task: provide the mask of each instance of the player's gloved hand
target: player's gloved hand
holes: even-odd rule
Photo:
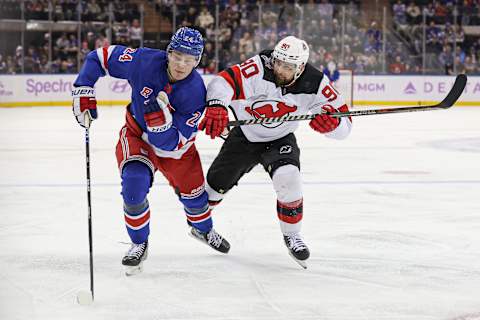
[[[229,119],[227,110],[221,101],[217,100],[209,100],[207,103],[206,112],[198,127],[200,131],[205,129],[206,134],[210,136],[213,139],[220,136],[226,127]]]
[[[330,132],[334,130],[338,127],[340,123],[340,119],[336,118],[324,113],[319,114],[309,122],[310,127],[314,130],[323,134]],[[322,110],[331,113],[337,112],[337,110],[331,106],[327,105],[322,107]]]
[[[97,102],[95,96],[95,89],[90,87],[84,86],[80,86],[82,87],[77,87],[72,91],[73,105],[72,111],[77,121],[81,126],[86,128],[90,126],[90,122],[98,118],[97,107]]]
[[[147,127],[148,132],[157,133],[163,132],[169,129],[172,125],[172,115],[170,111],[171,108],[167,94],[163,91],[160,91],[156,98],[157,99],[152,99],[145,105],[145,109],[144,117]]]

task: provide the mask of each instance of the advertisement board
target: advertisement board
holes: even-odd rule
[[[449,91],[454,81],[454,77],[446,76],[355,76],[353,93],[354,107],[383,106],[401,106],[406,105],[429,104],[441,101]],[[0,107],[60,106],[71,106],[71,101],[70,95],[76,75],[1,75],[0,80]],[[130,101],[131,89],[127,81],[110,77],[101,77],[95,87],[99,105],[110,106],[124,106]],[[468,80],[467,87],[457,103],[458,106],[480,106],[480,77],[470,76]],[[204,80],[207,84],[213,76],[209,75],[203,75]]]

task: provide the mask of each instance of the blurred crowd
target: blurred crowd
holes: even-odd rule
[[[472,0],[456,1],[452,0],[434,1],[417,0],[407,1],[396,0],[392,2],[392,14],[395,28],[399,33],[409,44],[409,51],[396,53],[391,57],[395,60],[390,64],[389,71],[393,73],[405,73],[410,71],[412,66],[419,65],[419,60],[411,57],[421,56],[425,50],[427,61],[427,68],[432,68],[440,71],[440,73],[447,74],[459,73],[480,74],[480,0]],[[469,37],[465,35],[464,27],[478,27],[477,37]],[[422,45],[425,37],[425,47]]]
[[[455,71],[476,74],[480,73],[480,38],[466,37],[463,26],[480,26],[480,0],[431,0],[390,0],[389,15],[392,19],[391,29],[399,38],[384,33],[381,20],[374,20],[360,11],[360,1],[340,0],[311,0],[299,1],[300,6],[291,1],[223,0],[218,1],[210,0],[197,1],[183,0],[172,0],[148,0],[149,10],[155,10],[165,21],[176,22],[176,26],[190,26],[198,28],[205,34],[206,42],[204,53],[199,67],[201,72],[211,73],[242,61],[261,50],[273,47],[277,41],[287,35],[301,35],[310,45],[310,62],[321,70],[333,65],[338,69],[350,69],[357,74],[422,74],[423,33],[425,36],[426,51],[428,58],[427,73],[450,74]],[[39,34],[26,39],[26,48],[18,46],[13,54],[0,52],[0,73],[21,73],[23,63],[24,73],[75,73],[88,52],[111,42],[136,47],[140,46],[142,37],[139,1],[113,0],[31,0],[25,1],[24,19],[29,20],[83,20],[81,32],[56,32]],[[0,0],[0,18],[7,16],[21,18],[18,1]],[[215,7],[217,1],[220,8],[217,21]],[[422,32],[424,15],[426,23],[425,33]]]
[[[50,37],[50,32],[25,32],[26,48],[18,44],[13,55],[6,54],[4,58],[0,50],[0,73],[14,74],[23,72],[28,73],[78,73],[78,65],[82,64],[87,54],[91,51],[108,44],[107,37],[109,26],[107,22],[112,21],[111,36],[112,42],[135,47],[140,46],[142,35],[139,8],[137,4],[121,0],[110,1],[105,0],[75,0],[25,0],[24,5],[24,14],[25,20],[52,20],[56,22],[61,21],[82,21],[82,26],[80,34],[80,42],[78,32],[52,32]],[[22,14],[19,0],[0,0],[0,18],[20,19]]]

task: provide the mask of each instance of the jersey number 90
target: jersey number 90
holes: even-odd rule
[[[248,78],[255,75],[259,73],[259,69],[254,59],[249,59],[240,64],[240,68],[243,76],[246,78]]]

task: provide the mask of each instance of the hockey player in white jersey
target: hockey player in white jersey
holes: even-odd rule
[[[241,120],[256,118],[271,118],[289,115],[301,115],[311,113],[323,113],[316,116],[309,124],[311,128],[329,138],[338,139],[345,139],[350,133],[352,122],[350,118],[334,118],[324,113],[337,111],[346,112],[348,108],[340,94],[332,85],[326,76],[308,63],[309,49],[306,42],[293,36],[288,36],[280,41],[273,50],[266,50],[238,65],[233,66],[221,72],[209,84],[207,90],[207,105],[205,115],[199,125],[199,130],[204,130],[212,139],[221,135],[225,129],[229,120],[227,106],[231,109],[236,119]],[[211,206],[217,205],[231,188],[236,185],[243,175],[260,163],[271,177],[277,196],[277,214],[284,240],[290,254],[302,267],[306,268],[306,261],[311,254],[300,233],[303,214],[303,200],[300,170],[299,150],[294,133],[299,124],[295,121],[250,125],[236,127],[230,132],[219,153],[208,170],[206,186]]]

